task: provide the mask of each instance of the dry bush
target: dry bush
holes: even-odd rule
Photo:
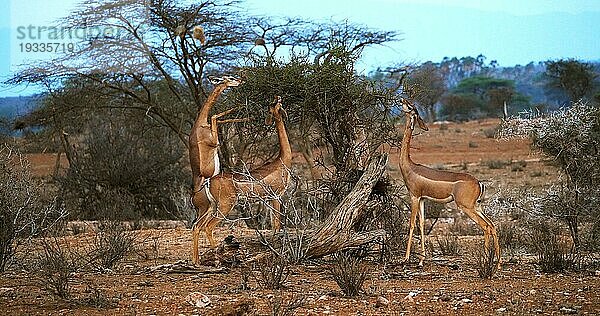
[[[524,171],[525,167],[527,166],[527,162],[520,160],[521,161],[512,162],[511,165],[511,171],[515,172],[518,171]]]
[[[273,254],[269,254],[257,260],[254,264],[254,269],[259,271],[257,281],[263,287],[267,289],[279,289],[283,287],[290,273],[290,266],[286,258]]]
[[[556,183],[534,199],[538,201],[538,207],[533,210],[543,218],[551,218],[560,220],[567,225],[575,248],[575,252],[579,251],[581,243],[580,226],[597,222],[600,217],[600,213],[597,206],[600,202],[600,158],[597,151],[600,146],[600,108],[583,102],[577,102],[568,107],[542,116],[538,115],[531,115],[525,118],[514,118],[503,123],[499,136],[503,138],[530,137],[533,141],[533,146],[554,159],[565,176],[560,183]]]
[[[99,224],[99,227],[93,242],[90,255],[92,263],[98,267],[104,269],[112,269],[130,253],[134,250],[134,246],[138,237],[137,233],[132,231],[127,231],[125,227],[122,223],[115,221],[104,221]]]
[[[306,297],[303,295],[293,295],[288,299],[284,296],[281,291],[271,299],[269,301],[270,315],[275,316],[283,316],[294,315],[296,310],[301,307],[306,303]]]
[[[522,230],[523,229],[516,224],[511,222],[500,222],[497,228],[497,232],[499,241],[500,248],[504,250],[509,252],[521,248],[525,246],[523,238]]]
[[[484,164],[486,166],[490,169],[503,169],[511,163],[505,161],[499,160],[487,160],[489,161],[485,161]]]
[[[536,256],[540,271],[550,273],[562,272],[576,267],[576,255],[570,251],[571,247],[564,239],[559,226],[547,221],[539,221],[531,224],[529,233],[530,245],[533,249]]]
[[[494,238],[490,237],[490,245],[487,249],[483,244],[473,250],[471,255],[475,263],[476,269],[480,278],[489,279],[497,272],[498,268],[498,262],[499,258],[496,257],[494,247],[491,246],[494,244]]]
[[[149,235],[141,240],[136,240],[135,253],[144,260],[152,260],[150,259],[156,260],[161,258],[165,259],[165,255],[160,252],[161,245],[162,233],[161,236],[155,236]]]
[[[80,144],[73,144],[77,149],[69,148],[69,170],[57,179],[65,205],[73,213],[72,217],[83,219],[112,219],[127,220],[145,218],[174,218],[173,213],[177,212],[172,196],[179,192],[181,186],[189,181],[189,177],[182,165],[183,152],[177,147],[177,139],[165,133],[164,128],[148,125],[148,118],[136,116],[123,118],[112,114],[101,113],[97,122],[90,122],[89,134],[85,134]]]
[[[106,293],[100,289],[90,284],[86,284],[86,287],[84,291],[87,295],[78,300],[79,305],[92,307],[98,309],[103,309],[114,308],[118,306],[118,298],[111,298],[107,297]]]
[[[43,184],[33,179],[29,169],[29,162],[13,147],[5,143],[0,145],[0,272],[5,270],[15,257],[17,247],[28,238],[37,237],[59,225],[62,219],[66,217],[66,212],[52,201],[48,202],[41,198]]]
[[[65,242],[62,242],[55,238],[41,238],[43,249],[36,259],[36,272],[40,286],[52,294],[60,298],[69,298],[71,295],[71,288],[72,276],[82,265],[82,255],[78,253],[75,249],[70,248]]]
[[[460,254],[460,246],[459,239],[457,236],[453,235],[448,235],[441,238],[437,237],[436,236],[436,241],[438,248],[443,255],[450,256],[455,256]]]
[[[496,127],[488,128],[483,130],[483,134],[484,134],[486,138],[495,138],[498,133],[500,129],[500,126],[494,126]]]
[[[342,251],[333,255],[333,261],[329,267],[329,273],[340,288],[343,294],[348,297],[354,297],[358,295],[362,289],[364,283],[368,277],[368,269],[366,265],[362,263],[360,258],[355,255],[352,251]]]

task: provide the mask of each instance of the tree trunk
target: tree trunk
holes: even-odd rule
[[[373,187],[379,180],[385,170],[388,158],[386,154],[383,154],[372,157],[365,171],[352,190],[332,212],[321,226],[312,237],[306,252],[306,258],[314,258],[319,257],[336,252],[347,247],[355,247],[375,240],[378,238],[385,236],[385,231],[381,230],[365,232],[354,232],[352,228],[363,212],[374,206],[375,201],[368,202]]]
[[[430,124],[435,122],[437,120],[435,110],[435,104],[434,104],[427,107],[427,113],[429,120],[429,122]]]

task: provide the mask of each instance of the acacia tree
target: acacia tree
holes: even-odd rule
[[[317,161],[326,171],[315,185],[315,192],[322,192],[318,203],[327,219],[311,237],[304,254],[309,257],[318,257],[338,250],[344,247],[359,245],[383,236],[382,230],[371,231],[366,217],[377,210],[394,207],[390,197],[383,202],[376,197],[389,195],[388,184],[381,179],[387,159],[374,155],[383,143],[398,144],[400,136],[394,125],[394,117],[396,109],[397,92],[357,74],[353,66],[364,48],[369,44],[362,41],[367,38],[373,44],[389,40],[391,36],[386,36],[350,25],[346,25],[332,30],[329,44],[313,57],[308,54],[293,54],[289,60],[274,58],[270,55],[256,56],[252,65],[244,68],[246,82],[229,93],[223,105],[245,103],[243,110],[254,114],[247,115],[257,119],[249,124],[232,127],[241,131],[238,135],[247,135],[241,148],[251,148],[244,155],[259,152],[265,157],[274,156],[278,148],[272,146],[274,140],[266,138],[265,126],[258,120],[265,117],[268,104],[274,95],[280,95],[288,115],[286,125],[292,144],[301,147],[307,144],[318,146],[323,159]],[[332,230],[339,233],[331,235]]]
[[[472,93],[450,93],[445,95],[441,99],[442,106],[441,114],[447,116],[451,121],[460,120],[467,120],[473,117],[476,110],[482,108],[482,102],[480,98],[476,95]]]
[[[254,147],[264,136],[264,126],[259,120],[265,117],[266,105],[274,95],[281,95],[284,101],[284,106],[289,114],[288,128],[294,137],[293,142],[301,147],[312,144],[327,144],[325,148],[330,152],[331,164],[341,174],[350,171],[364,168],[366,160],[377,147],[385,142],[398,140],[392,122],[392,115],[394,107],[395,92],[358,75],[353,67],[364,47],[382,43],[393,39],[393,33],[380,33],[354,25],[344,24],[328,29],[330,40],[318,49],[316,45],[311,46],[315,54],[292,55],[289,60],[273,58],[269,56],[254,56],[253,65],[242,69],[247,79],[245,84],[232,91],[224,105],[231,107],[228,102],[235,104],[246,103],[244,110],[255,113],[248,116],[259,118],[250,124],[239,126],[245,131],[239,134],[253,137],[244,141],[252,142]],[[251,147],[244,144],[243,148]]]
[[[159,124],[167,127],[177,135],[183,145],[187,146],[187,135],[199,108],[203,103],[210,88],[206,83],[206,75],[239,71],[239,66],[252,61],[256,57],[280,58],[275,54],[284,48],[293,53],[319,61],[323,60],[333,46],[332,41],[344,41],[352,44],[354,52],[367,46],[393,40],[396,32],[379,32],[345,22],[320,24],[297,19],[254,17],[244,15],[237,1],[217,1],[207,0],[188,5],[176,0],[148,0],[143,2],[127,0],[84,1],[81,9],[60,21],[61,27],[77,29],[82,26],[103,30],[110,29],[110,36],[97,36],[77,45],[75,51],[45,63],[31,65],[12,78],[9,83],[39,83],[45,85],[52,96],[68,88],[68,81],[74,80],[89,85],[83,89],[90,100],[104,98],[108,96],[117,98],[121,102],[111,102],[110,107],[139,111],[151,117]],[[67,106],[53,108],[58,115],[79,108],[90,109],[95,102],[72,103]]]
[[[407,79],[407,83],[411,86],[415,100],[425,109],[430,122],[436,121],[435,104],[439,101],[441,97],[446,91],[446,85],[443,77],[438,67],[437,67],[431,62],[426,62],[418,67],[417,69],[410,73]]]
[[[62,28],[70,29],[87,28],[91,29],[110,30],[110,34],[87,39],[75,46],[76,50],[44,63],[29,66],[11,79],[8,83],[40,83],[45,85],[49,91],[55,91],[65,87],[65,80],[83,80],[91,86],[86,89],[90,98],[100,98],[106,95],[117,96],[122,101],[111,106],[143,112],[174,132],[183,144],[187,146],[187,134],[198,108],[207,96],[204,83],[207,73],[218,71],[232,71],[241,57],[252,47],[252,41],[256,36],[250,27],[252,19],[239,12],[235,2],[219,1],[207,1],[186,5],[174,0],[153,0],[141,1],[119,0],[85,1],[81,8],[58,22]],[[197,30],[198,36],[192,37],[195,26],[202,26]],[[92,106],[87,102],[79,107]],[[157,92],[157,85],[164,88]]]
[[[572,102],[576,102],[590,93],[594,87],[594,81],[598,76],[594,71],[593,65],[588,63],[578,61],[574,59],[561,59],[556,61],[547,61],[545,75],[549,80],[548,85],[554,88],[558,88],[566,92]]]
[[[450,96],[444,97],[444,105],[453,107],[450,109],[446,109],[442,112],[452,113],[459,109],[472,111],[474,113],[462,113],[468,117],[472,117],[480,115],[491,116],[496,116],[501,115],[504,104],[511,105],[514,99],[520,103],[528,101],[515,91],[514,82],[515,81],[485,76],[474,76],[463,80],[450,92],[460,96],[457,98]],[[463,104],[460,106],[460,98],[464,99],[466,95],[470,96],[467,100],[477,99],[477,102],[469,102],[469,104]]]

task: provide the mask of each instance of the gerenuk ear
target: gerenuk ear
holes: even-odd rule
[[[225,80],[221,77],[213,76],[209,76],[208,78],[211,83],[215,85],[217,85],[223,82]]]

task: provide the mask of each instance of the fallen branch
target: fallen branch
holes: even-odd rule
[[[332,212],[325,221],[323,225],[318,229],[312,237],[306,252],[306,258],[315,258],[336,252],[344,248],[355,247],[377,240],[385,235],[385,231],[381,230],[365,232],[354,232],[353,227],[363,212],[373,206],[369,203],[369,198],[374,185],[378,182],[385,170],[388,159],[386,153],[372,157],[366,169],[352,190]]]

